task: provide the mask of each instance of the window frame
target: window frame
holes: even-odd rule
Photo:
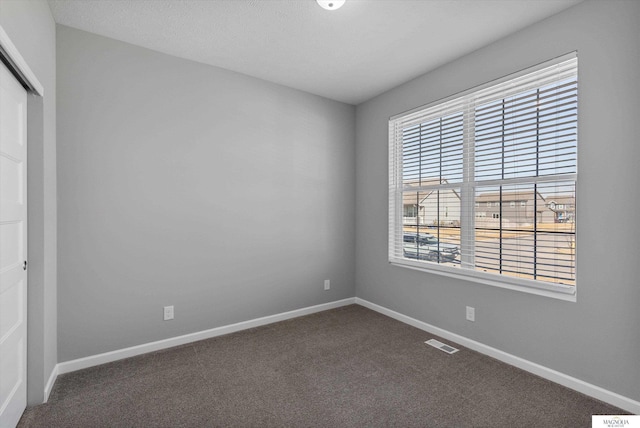
[[[442,106],[443,111],[447,112],[447,105],[484,90],[555,65],[571,60],[575,60],[577,74],[577,51],[564,55],[448,97],[391,117],[389,123],[389,261],[392,265],[465,280],[573,302],[577,300],[578,266],[577,250],[574,255],[575,285],[557,284],[537,280],[484,272],[473,268],[454,267],[399,257],[397,253],[398,232],[403,233],[402,218],[394,214],[399,201],[401,211],[403,190],[398,191],[398,181],[402,182],[402,173],[398,174],[398,165],[402,165],[403,153],[397,146],[398,133],[396,127],[397,121],[429,109]],[[470,196],[474,194],[477,181],[473,176],[474,161],[472,155],[467,154],[463,161],[465,179],[457,185],[466,196],[461,203],[461,210],[467,214],[467,220],[463,220],[461,214],[460,247],[472,243],[475,247],[474,231],[475,215],[479,208],[474,197]],[[554,180],[573,182],[577,190],[578,177],[576,156],[575,163],[576,173],[553,176]],[[467,123],[465,115],[465,128],[470,128],[473,133],[473,123]],[[469,152],[469,145],[465,136],[464,151]],[[573,234],[577,244],[577,223]],[[538,177],[530,182],[545,182]],[[464,253],[461,257],[461,263],[465,263]],[[463,108],[468,110],[468,103],[464,103]],[[526,180],[514,179],[515,183]],[[580,121],[576,117],[576,127]],[[528,204],[520,202],[521,207]]]

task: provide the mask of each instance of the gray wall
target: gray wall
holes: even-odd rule
[[[28,288],[28,362],[27,371],[28,401],[30,405],[41,403],[44,398],[44,388],[57,362],[57,261],[56,172],[56,63],[55,24],[46,1],[0,0],[0,24],[7,33],[44,88],[44,98],[32,95],[28,97],[28,252],[29,267]]]
[[[217,68],[180,59],[63,26],[57,26],[58,71],[59,289],[59,356],[60,362],[354,296],[355,254],[355,107],[350,106]],[[162,306],[175,304],[175,321],[162,322]],[[323,291],[323,279],[331,279],[331,290]]]
[[[640,333],[638,244],[640,237],[637,214],[640,210],[639,174],[640,96],[640,57],[638,53],[640,2],[618,1],[587,1],[381,95],[357,107],[356,296],[634,399],[640,401]],[[387,133],[388,117],[577,49],[579,60],[579,183],[577,193],[578,215],[578,302],[571,303],[390,266],[387,262]],[[476,307],[476,323],[465,322],[465,305]]]

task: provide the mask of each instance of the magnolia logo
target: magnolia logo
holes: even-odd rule
[[[605,427],[608,428],[640,428],[640,415],[592,415],[592,428],[598,427],[599,428]]]
[[[611,428],[622,428],[628,425],[629,425],[629,420],[620,418],[621,417],[615,416],[613,417],[602,420],[603,424],[608,427]]]

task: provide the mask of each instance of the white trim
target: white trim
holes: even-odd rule
[[[59,373],[59,364],[56,364],[51,373],[47,383],[45,386],[44,393],[44,398],[43,403],[46,403],[48,401],[49,397]]]
[[[508,277],[499,277],[499,275],[468,269],[463,269],[436,264],[398,258],[394,258],[388,262],[394,266],[416,270],[428,273],[450,277],[463,280],[531,294],[553,298],[570,302],[577,302],[577,291],[575,286],[568,286],[560,284],[556,285],[551,285],[522,278]]]
[[[573,377],[486,345],[402,314],[360,298],[355,297],[355,303],[420,329],[452,341],[460,345],[489,356],[516,367],[594,398],[618,407],[635,414],[640,414],[640,402]]]
[[[18,73],[19,73],[22,83],[27,85],[34,92],[40,96],[44,96],[44,89],[40,82],[9,37],[0,24],[0,55],[6,58],[10,63],[9,68]]]
[[[476,92],[480,92],[492,87],[499,85],[507,81],[514,80],[528,74],[533,73],[552,66],[577,58],[577,51],[573,51],[554,58],[503,76],[480,85],[466,89],[454,94],[428,103],[423,105],[400,113],[390,117],[389,120],[394,121],[400,118],[411,115],[434,106],[453,101]]]
[[[58,375],[134,356],[235,332],[293,318],[352,304],[357,304],[388,316],[404,323],[452,341],[458,344],[534,374],[546,379],[628,411],[635,414],[640,414],[640,402],[543,366],[505,352],[402,314],[360,298],[355,297],[309,307],[247,321],[163,340],[114,351],[57,364],[52,372],[45,388],[45,402],[47,401],[52,388]]]
[[[530,186],[545,183],[565,183],[558,187],[577,185],[577,172],[563,174],[561,170],[549,175],[539,175],[536,162],[536,173],[521,177],[501,178],[477,177],[473,170],[479,162],[484,162],[476,151],[482,140],[476,141],[475,127],[481,125],[487,130],[506,123],[504,105],[501,114],[487,110],[491,121],[483,124],[476,114],[476,107],[488,108],[493,101],[535,94],[532,90],[539,90],[549,85],[561,84],[565,104],[561,104],[567,113],[562,115],[562,131],[557,128],[560,118],[549,112],[558,111],[557,101],[551,98],[538,106],[542,121],[533,125],[536,131],[550,126],[563,136],[562,141],[545,142],[546,148],[535,153],[536,161],[560,148],[571,148],[568,168],[578,163],[573,157],[577,149],[578,91],[577,81],[578,65],[577,53],[573,52],[473,88],[444,101],[438,101],[393,117],[389,121],[389,249],[388,260],[394,265],[539,295],[576,302],[576,262],[575,255],[567,261],[570,272],[565,275],[548,273],[548,278],[555,278],[558,283],[550,282],[540,273],[530,278],[520,278],[521,268],[515,269],[515,275],[503,272],[502,266],[484,270],[475,264],[480,249],[474,232],[476,193],[483,187],[493,186],[500,187],[524,184]],[[460,233],[458,245],[461,250],[460,263],[454,266],[447,266],[407,256],[402,237],[405,226],[403,207],[408,194],[458,188]],[[455,167],[462,167],[462,181],[453,183],[442,177],[437,184],[424,184],[424,166],[417,165],[423,149],[431,151],[433,141],[424,143],[423,135],[441,135],[442,119],[447,121],[448,130],[457,133],[448,154],[433,155],[443,161],[453,160],[458,150],[462,149]],[[490,154],[494,144],[490,140],[482,151],[490,155],[484,166],[505,171],[504,152],[501,166],[498,158]],[[514,124],[516,132],[526,121],[520,117]],[[516,142],[516,148],[509,152],[509,156],[517,156],[521,143]],[[575,285],[563,284],[562,276],[568,276]],[[522,115],[521,104],[509,105]],[[409,138],[409,154],[405,154],[405,139]],[[438,220],[442,209],[434,206]],[[533,257],[534,271],[539,262]],[[502,253],[496,259],[502,262],[504,258]],[[550,97],[555,96],[550,85]],[[427,178],[435,178],[428,171]],[[503,217],[494,213],[493,218]],[[501,219],[499,230],[504,227]],[[417,221],[424,225],[427,220]],[[408,172],[403,169],[410,164]]]
[[[341,300],[317,305],[237,323],[171,338],[95,355],[60,363],[56,366],[58,374],[63,374],[143,354],[194,342],[236,332],[281,321],[352,304],[356,303],[354,297]]]

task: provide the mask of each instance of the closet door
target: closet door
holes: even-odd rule
[[[26,356],[27,334],[26,324],[27,316],[27,200],[26,195],[27,127],[27,95],[25,90],[0,61],[0,427],[14,427],[18,422],[26,406]]]

